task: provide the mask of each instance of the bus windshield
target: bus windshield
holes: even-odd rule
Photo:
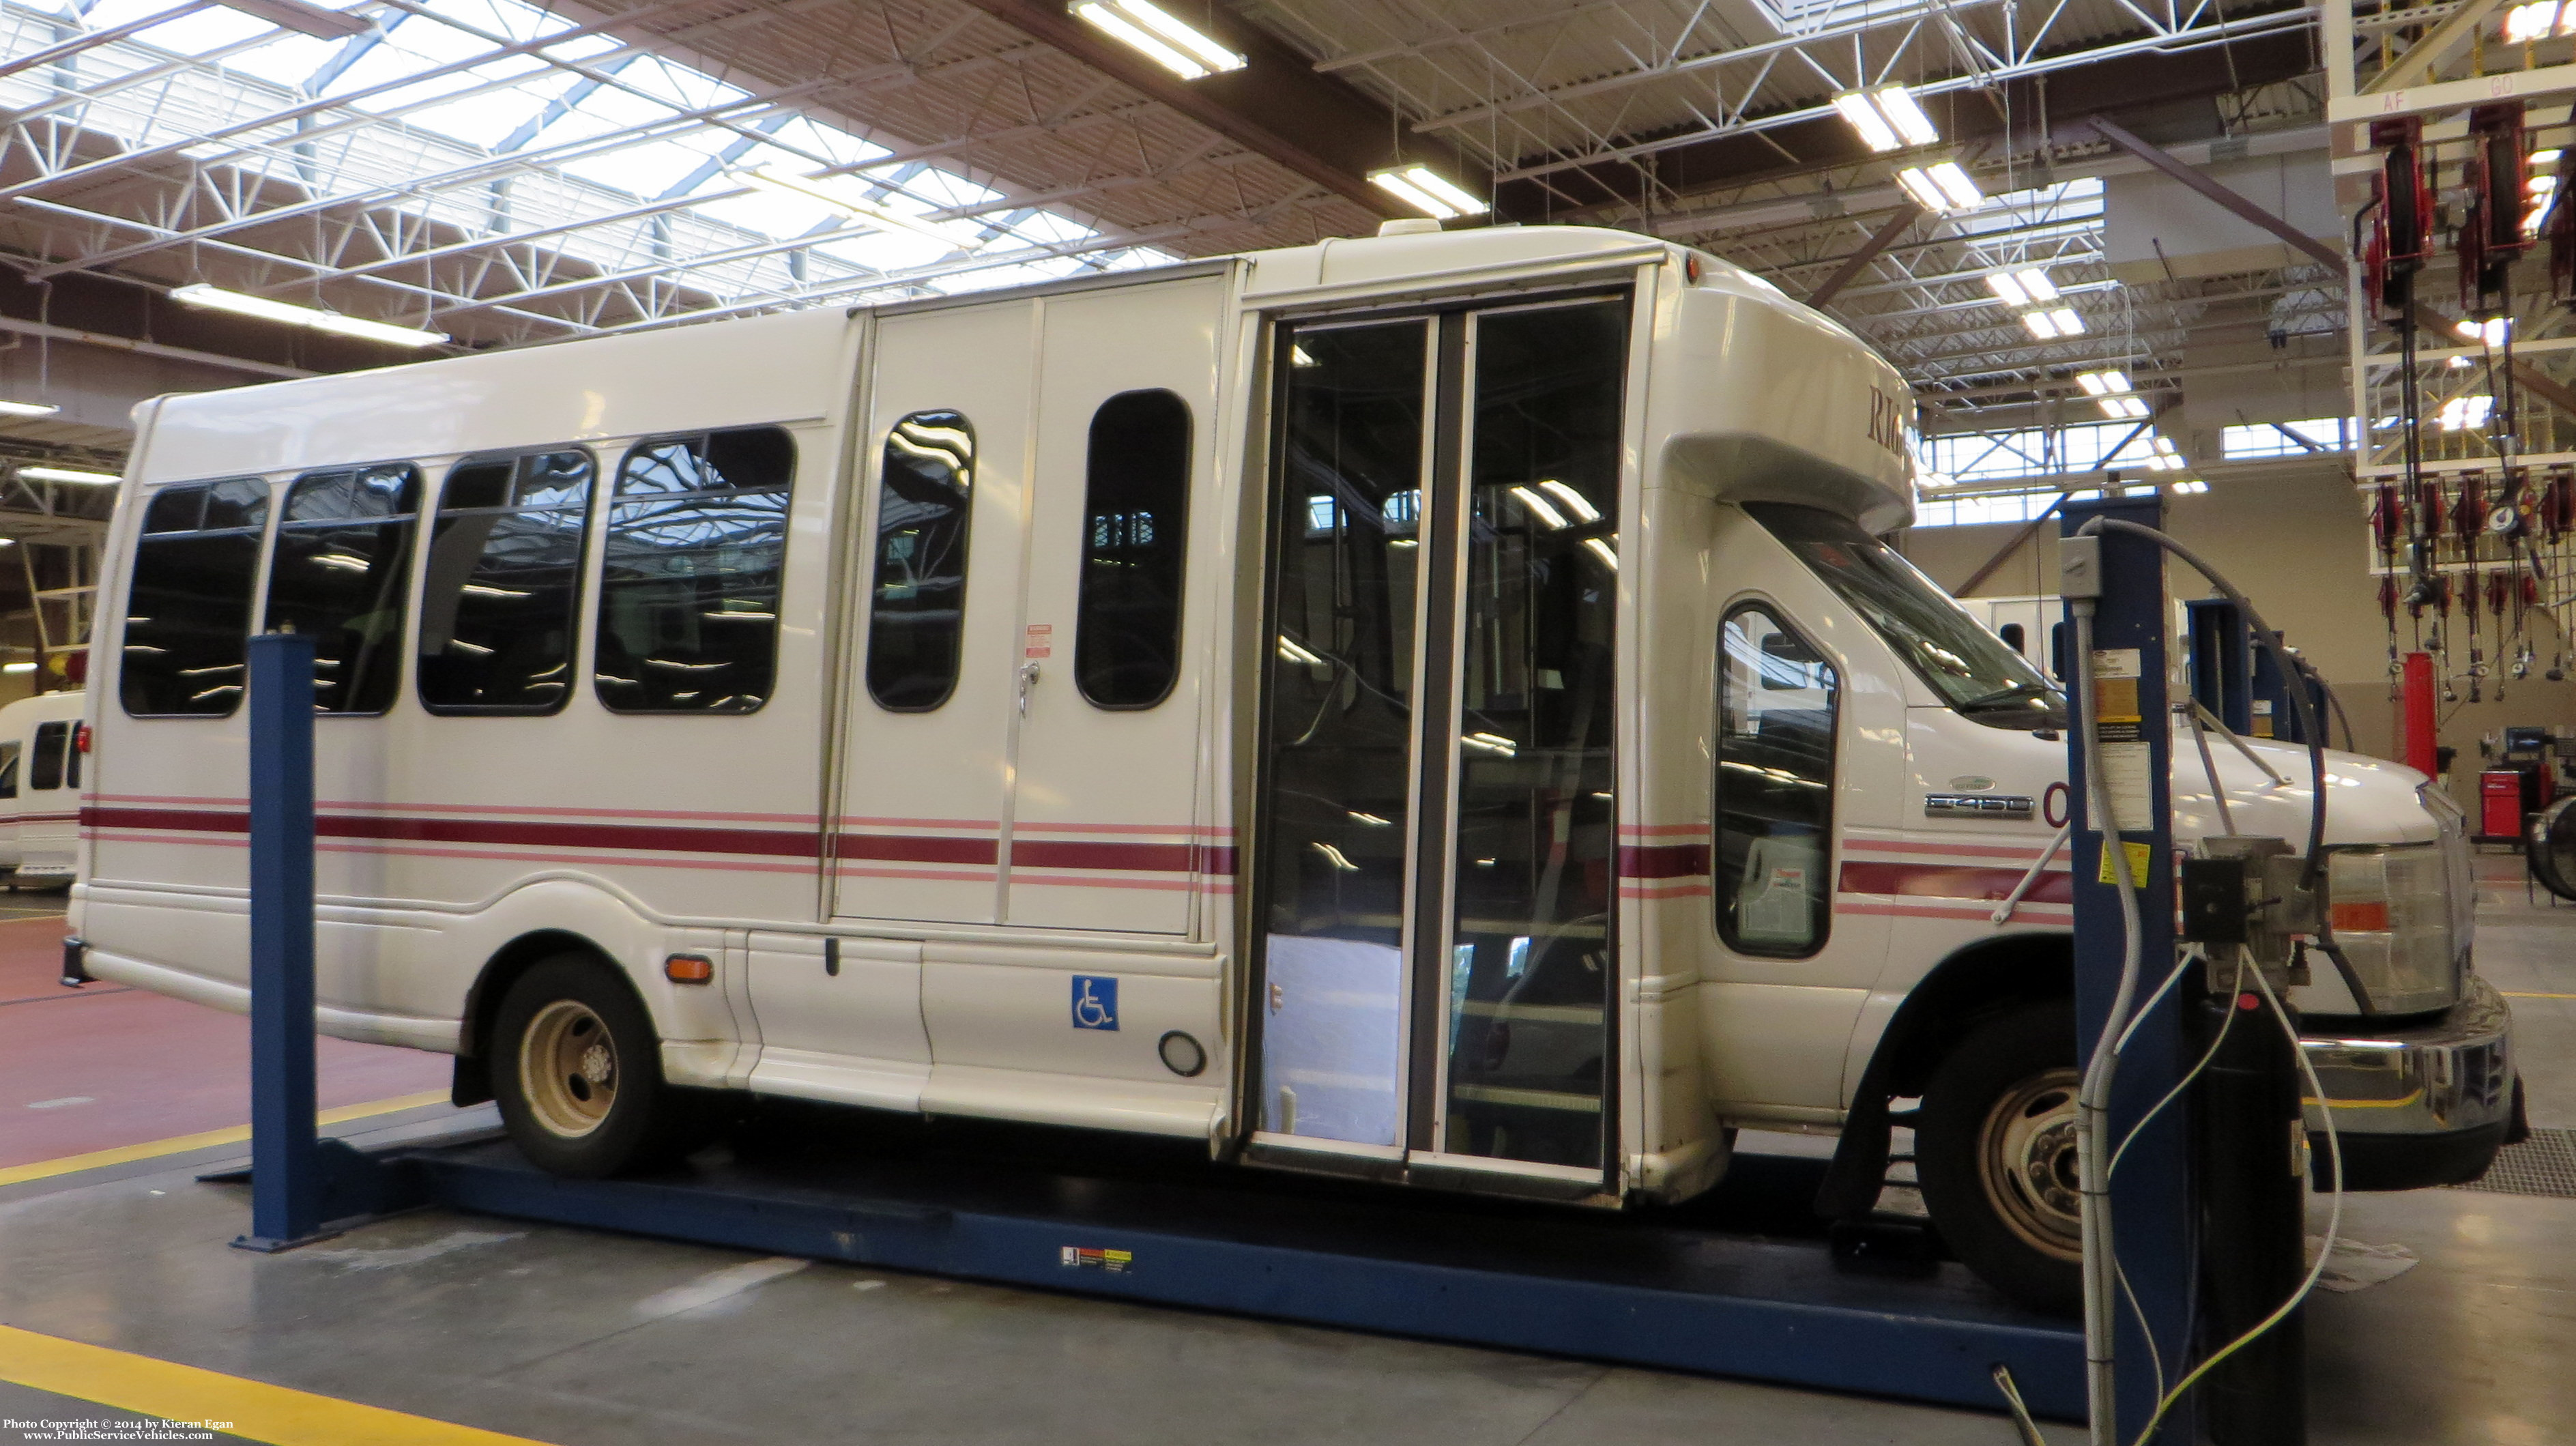
[[[1844,516],[1808,507],[1770,503],[1747,503],[1745,509],[1850,605],[1955,712],[1989,726],[2031,731],[2066,727],[2065,698],[2036,668],[1976,620],[1900,554]]]

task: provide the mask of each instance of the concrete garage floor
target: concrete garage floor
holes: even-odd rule
[[[0,1324],[434,1419],[405,1440],[495,1442],[486,1432],[558,1444],[696,1442],[1214,1446],[1312,1442],[1479,1446],[1717,1441],[2012,1446],[2001,1417],[1101,1301],[434,1212],[398,1217],[303,1251],[263,1258],[224,1247],[247,1223],[243,1191],[191,1182],[231,1146],[0,1187]],[[2400,1277],[2349,1295],[2321,1295],[2310,1308],[2312,1439],[2323,1446],[2538,1446],[2567,1440],[2576,1414],[2576,1375],[2563,1367],[2576,1335],[2576,1200],[2443,1190],[2351,1199],[2345,1233],[2364,1242],[2408,1246],[2423,1262]],[[2480,964],[2514,999],[2535,1125],[2576,1127],[2576,910],[2525,905],[2515,860],[2487,859]],[[344,1127],[361,1144],[436,1133],[489,1115],[432,1106]],[[0,1420],[138,1418],[0,1382]],[[442,1436],[433,1421],[482,1428]]]

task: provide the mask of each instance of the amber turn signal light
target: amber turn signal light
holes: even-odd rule
[[[713,962],[704,955],[682,953],[668,956],[665,962],[665,977],[675,983],[691,985],[707,985],[711,983],[715,973]]]

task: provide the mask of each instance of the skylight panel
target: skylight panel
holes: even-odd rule
[[[516,0],[423,0],[423,7],[432,14],[460,25],[517,40],[534,38],[575,28],[574,22],[545,9]]]
[[[214,7],[141,31],[131,38],[134,42],[185,56],[201,55],[262,34],[289,34],[274,26],[240,12]],[[94,11],[86,19],[91,28],[100,28],[117,22]],[[138,14],[171,8],[167,4],[141,6]],[[117,19],[135,18],[131,14]]]
[[[623,191],[640,199],[653,199],[665,196],[694,173],[708,168],[708,148],[679,140],[655,140],[565,162],[562,171]]]

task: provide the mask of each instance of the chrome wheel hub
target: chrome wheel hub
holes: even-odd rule
[[[2046,1254],[2068,1260],[2079,1259],[2081,1199],[2077,1147],[2076,1095],[2080,1076],[2067,1067],[2035,1074],[2002,1093],[1988,1114],[1980,1138],[1980,1178],[1996,1212],[2025,1243]]]

